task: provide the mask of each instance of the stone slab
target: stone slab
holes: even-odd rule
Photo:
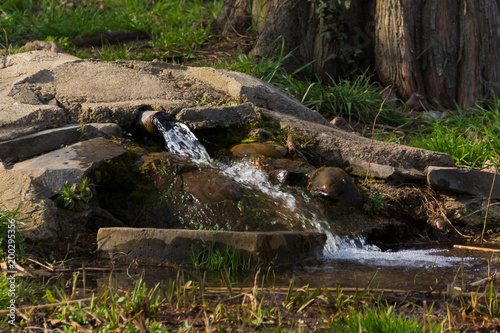
[[[96,138],[77,143],[48,153],[35,158],[14,164],[13,170],[30,176],[43,187],[43,192],[46,197],[51,197],[56,194],[56,189],[63,189],[66,180],[70,185],[80,182],[83,177],[98,167],[101,161],[111,159],[126,153],[126,149],[119,144],[103,138]]]
[[[255,111],[251,103],[245,103],[240,105],[232,106],[208,107],[186,108],[176,114],[176,119],[181,122],[190,124],[188,125],[192,130],[216,128],[227,128],[233,126],[244,124],[249,124],[261,120],[261,114]]]
[[[296,263],[302,260],[317,258],[321,252],[326,241],[326,234],[311,232],[242,232],[172,229],[134,228],[100,228],[97,237],[98,249],[103,257],[122,262],[130,262],[136,260],[142,263],[156,264],[161,263],[191,263],[191,254],[200,251],[204,243],[214,243],[214,247],[222,250],[228,246],[234,246],[246,259],[251,255],[252,261],[268,262],[274,259],[276,263]]]
[[[14,161],[21,160],[37,155],[62,148],[65,146],[73,144],[83,139],[88,139],[98,137],[102,137],[121,136],[121,128],[115,124],[86,124],[83,134],[81,131],[81,125],[77,124],[70,124],[58,128],[46,130],[32,134],[16,138],[11,140],[0,142],[0,160],[10,159]]]
[[[427,173],[427,182],[434,188],[447,190],[470,194],[480,198],[489,198],[490,193],[494,177],[494,173],[485,172],[474,170],[460,168],[442,167],[429,167]],[[495,183],[491,195],[492,199],[500,199],[500,177],[496,177]]]
[[[394,181],[411,180],[426,180],[426,175],[422,172],[412,168],[400,168],[388,165],[384,165],[376,163],[368,163],[368,161],[357,159],[349,159],[349,165],[353,174],[360,175],[367,174],[372,177],[384,179],[389,179]]]

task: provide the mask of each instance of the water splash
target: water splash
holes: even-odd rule
[[[436,248],[430,249],[401,250],[397,251],[383,251],[375,245],[367,244],[365,238],[359,236],[355,237],[341,237],[331,234],[328,230],[324,230],[327,237],[327,241],[323,250],[323,259],[329,261],[346,261],[372,265],[377,267],[386,266],[398,266],[405,267],[409,265],[413,267],[448,267],[453,265],[460,264],[462,260],[466,263],[470,262],[473,258],[461,258],[450,255],[449,250]]]
[[[159,112],[154,114],[152,121],[153,127],[157,129],[164,137],[166,148],[170,153],[177,154],[188,157],[198,163],[209,164],[211,163],[211,158],[203,145],[201,145],[196,137],[185,124],[175,121],[175,119],[162,112]]]
[[[395,252],[383,251],[375,245],[367,244],[363,237],[342,237],[332,234],[330,225],[325,219],[321,218],[321,214],[312,209],[307,194],[297,197],[285,191],[280,186],[274,185],[270,182],[267,174],[248,160],[240,160],[227,164],[215,164],[203,146],[185,124],[179,123],[173,118],[164,113],[159,112],[154,114],[152,121],[153,127],[161,133],[165,140],[166,149],[171,153],[182,155],[190,158],[198,163],[211,165],[244,186],[261,192],[267,195],[275,201],[283,204],[286,209],[286,217],[303,221],[302,227],[315,229],[326,234],[327,240],[324,247],[321,259],[329,261],[342,261],[379,266],[407,266],[410,261],[414,267],[449,266],[456,264],[461,259],[453,257],[446,256],[443,250],[436,249],[424,250],[403,250]]]
[[[294,211],[297,209],[296,200],[292,194],[282,191],[279,186],[274,185],[268,180],[268,175],[256,166],[248,161],[244,160],[240,160],[227,165],[220,165],[221,171],[226,175],[232,178],[239,183],[256,189],[284,203],[289,210]]]

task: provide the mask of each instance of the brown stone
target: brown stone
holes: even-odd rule
[[[233,156],[240,156],[238,157],[247,156],[256,156],[260,155],[268,157],[277,158],[283,158],[287,153],[287,148],[275,144],[267,143],[249,143],[247,144],[241,144],[234,146],[231,150]]]
[[[182,176],[187,192],[200,201],[204,203],[213,203],[228,200],[239,200],[242,196],[242,191],[239,185],[232,179],[214,170],[199,170],[182,174]]]
[[[307,187],[312,194],[318,195],[323,195],[333,199],[337,199],[351,204],[358,205],[362,203],[362,199],[358,194],[351,180],[345,171],[336,167],[323,167],[316,170],[310,175]]]

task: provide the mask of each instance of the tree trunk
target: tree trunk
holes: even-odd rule
[[[251,22],[251,15],[247,0],[227,0],[224,5],[219,14],[217,18],[217,24],[219,29],[220,35],[228,37],[237,34],[244,34],[250,26]]]
[[[370,45],[373,27],[364,23],[367,14],[361,7],[366,8],[365,3],[372,0],[351,0],[349,7],[336,0],[327,0],[329,6],[322,6],[323,0],[253,0],[241,5],[251,10],[253,29],[258,32],[259,36],[251,53],[258,56],[283,53],[285,55],[291,53],[294,57],[288,57],[283,64],[288,70],[294,70],[308,63],[314,62],[309,69],[310,75],[314,74],[323,78],[343,76],[358,69],[360,57],[367,62],[369,58],[361,51]],[[227,0],[217,21],[225,21],[226,12],[234,10],[234,0]],[[327,31],[327,27],[334,26],[335,32]],[[281,37],[285,40],[283,50]]]
[[[417,91],[431,100],[435,100],[445,107],[454,108],[456,103],[461,107],[468,107],[491,94],[500,81],[500,58],[497,51],[500,44],[500,23],[499,0],[482,1],[476,0],[444,0],[440,1],[406,0],[377,0],[376,23],[375,60],[377,72],[382,83],[394,85],[398,93],[406,100]]]
[[[287,67],[292,70],[313,61],[310,72],[323,78],[330,76],[334,78],[346,76],[362,68],[372,66],[382,84],[393,86],[395,91],[405,100],[418,93],[448,108],[473,106],[476,102],[489,96],[500,86],[500,0],[284,0],[255,0],[249,1],[229,0],[225,3],[233,5],[237,2],[250,13],[253,19],[245,22],[247,29],[252,25],[260,34],[252,53],[261,56],[270,54],[269,46],[282,35],[285,41],[284,53],[292,52],[294,58],[288,58]],[[278,50],[282,43],[275,43]]]

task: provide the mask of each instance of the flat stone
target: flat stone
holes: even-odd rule
[[[360,175],[367,174],[372,177],[384,179],[389,179],[394,181],[415,180],[426,180],[426,175],[422,172],[411,167],[405,168],[401,168],[388,165],[384,165],[376,163],[369,163],[368,161],[357,159],[351,159],[349,162],[349,166],[353,174]]]
[[[323,164],[332,164],[342,168],[353,167],[352,173],[359,176],[365,176],[368,169],[368,176],[376,177],[380,175],[372,169],[354,167],[360,165],[360,161],[368,162],[398,168],[397,172],[406,179],[415,179],[415,170],[423,174],[428,166],[438,166],[451,167],[455,165],[453,158],[447,154],[391,143],[373,140],[318,123],[304,120],[277,111],[265,110],[264,114],[278,121],[283,129],[291,131],[295,134],[313,138],[317,144],[314,152],[320,156]]]
[[[188,67],[187,72],[204,81],[216,89],[223,91],[235,98],[244,102],[249,102],[259,107],[271,110],[276,110],[284,114],[289,114],[300,119],[319,123],[324,125],[334,127],[327,120],[318,113],[306,107],[296,99],[270,84],[249,75],[242,73],[205,67]]]
[[[56,194],[56,189],[63,189],[66,180],[70,185],[80,182],[82,178],[98,167],[100,162],[106,160],[114,158],[126,153],[126,149],[119,144],[103,138],[96,138],[77,143],[48,153],[38,157],[14,164],[13,170],[30,176],[43,187],[43,192],[46,197],[50,197]]]
[[[259,121],[261,119],[261,115],[259,112],[255,111],[251,103],[244,103],[244,104],[233,106],[207,107],[185,108],[176,115],[176,119],[181,122],[189,123],[190,128],[194,130],[216,128],[226,128],[237,125],[248,124]]]
[[[247,258],[251,255],[252,261],[268,262],[274,259],[276,263],[296,263],[302,260],[316,258],[321,252],[326,241],[326,234],[311,232],[238,232],[176,229],[102,228],[98,232],[97,237],[98,249],[103,257],[124,262],[131,262],[137,260],[143,263],[191,263],[191,254],[201,250],[204,243],[214,243],[214,248],[223,250],[225,247],[232,246],[239,250],[241,255]]]
[[[16,138],[11,140],[0,142],[0,160],[9,159],[16,161],[25,159],[37,155],[61,148],[65,146],[73,144],[85,138],[87,139],[99,137],[121,136],[121,128],[115,124],[89,124],[84,126],[84,132],[81,131],[82,127],[78,124],[70,124],[58,128],[41,131],[36,133]]]
[[[491,189],[494,177],[494,173],[485,172],[474,170],[458,168],[442,167],[428,167],[427,180],[430,185],[434,188],[447,190],[471,194],[479,198],[488,198],[491,190],[491,199],[500,199],[500,179],[496,179],[492,192]]]

